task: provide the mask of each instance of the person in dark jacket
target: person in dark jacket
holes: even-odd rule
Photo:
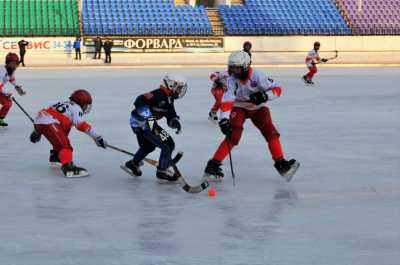
[[[105,57],[106,55],[105,59],[105,63],[109,63],[110,65],[111,61],[111,52],[113,45],[113,41],[110,39],[109,39],[105,41],[104,45]]]
[[[77,37],[73,44],[73,48],[75,49],[75,60],[78,60],[78,57],[80,61],[81,59],[81,41],[80,37]]]
[[[20,64],[25,67],[24,57],[26,53],[26,46],[30,45],[29,44],[29,42],[28,42],[23,39],[18,42],[20,57],[19,65]]]
[[[103,46],[103,45],[102,41],[100,37],[98,37],[94,40],[95,52],[93,59],[101,59],[101,50]]]

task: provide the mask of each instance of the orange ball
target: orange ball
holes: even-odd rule
[[[208,196],[211,197],[215,197],[217,194],[217,192],[215,188],[210,188],[208,191]]]

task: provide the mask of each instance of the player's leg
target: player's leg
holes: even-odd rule
[[[4,121],[9,111],[12,106],[12,100],[7,96],[1,93],[0,94],[0,105],[2,105],[1,109],[0,110],[0,127],[5,127],[9,125]]]
[[[260,109],[251,113],[251,119],[253,123],[260,131],[267,142],[270,153],[272,158],[275,162],[274,166],[281,175],[285,177],[286,180],[290,181],[290,180],[298,168],[300,163],[293,159],[289,161],[285,159],[280,140],[280,135],[273,123],[269,109],[266,106]]]
[[[314,76],[317,72],[317,67],[316,65],[312,65],[309,69],[309,71],[307,75],[307,79],[310,84],[313,84],[312,80]]]
[[[136,135],[139,146],[139,149],[135,154],[134,158],[130,160],[125,163],[125,166],[122,166],[122,170],[123,169],[128,173],[134,176],[141,176],[142,174],[142,170],[141,172],[140,168],[143,163],[142,160],[149,154],[155,150],[156,146],[145,138],[144,135],[144,131],[141,129],[137,129],[137,128],[133,130]]]
[[[63,172],[65,177],[83,177],[88,175],[87,170],[83,168],[75,166],[73,162],[73,149],[68,138],[67,134],[59,124],[54,123],[52,124],[35,124],[35,131],[40,134],[45,136],[50,143],[53,147],[54,152],[58,154],[58,158],[61,163],[62,167],[61,168]]]
[[[230,119],[232,127],[232,134],[229,139],[225,138],[219,146],[212,159],[208,161],[208,163],[205,170],[205,174],[221,177],[224,175],[221,168],[222,162],[228,155],[234,146],[238,145],[242,135],[243,130],[243,126],[247,117],[245,110],[240,108],[233,108]]]

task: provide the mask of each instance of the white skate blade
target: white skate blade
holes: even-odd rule
[[[121,165],[120,168],[128,174],[136,178],[138,177],[140,177],[134,174],[133,173],[131,170],[124,165]]]
[[[50,162],[50,167],[56,169],[61,168],[62,164],[59,162]]]
[[[80,178],[87,177],[89,176],[89,172],[85,171],[82,171],[78,174],[74,174],[73,172],[69,172],[65,175],[63,176],[66,178]]]
[[[215,183],[222,182],[222,180],[223,178],[218,176],[212,175],[205,173],[204,172],[203,179],[203,180],[207,180],[209,182],[213,182]]]
[[[158,179],[157,177],[157,183],[163,185],[173,185],[180,184],[179,179],[176,181],[170,181],[162,179]]]
[[[299,168],[300,167],[300,163],[296,161],[292,166],[290,170],[287,172],[281,175],[287,182],[290,182],[295,174]]]

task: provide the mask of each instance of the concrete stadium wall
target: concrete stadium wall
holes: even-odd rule
[[[312,48],[313,42],[317,40],[321,42],[321,54],[324,58],[333,56],[335,50],[339,50],[339,57],[331,63],[340,64],[400,64],[400,36],[343,36],[339,37],[315,36],[293,36],[279,37],[224,37],[224,52],[180,53],[113,53],[113,65],[128,66],[182,66],[192,65],[196,66],[209,65],[225,65],[230,52],[241,49],[243,41],[250,40],[253,44],[254,55],[253,60],[254,65],[303,65],[306,52]],[[26,63],[30,66],[94,66],[103,65],[101,60],[92,60],[91,47],[86,54],[86,47],[82,47],[83,61],[73,61],[74,53],[72,46],[74,38],[35,38],[25,37],[32,44],[27,48]],[[23,38],[0,38],[0,57],[11,51],[18,52],[17,42]]]

